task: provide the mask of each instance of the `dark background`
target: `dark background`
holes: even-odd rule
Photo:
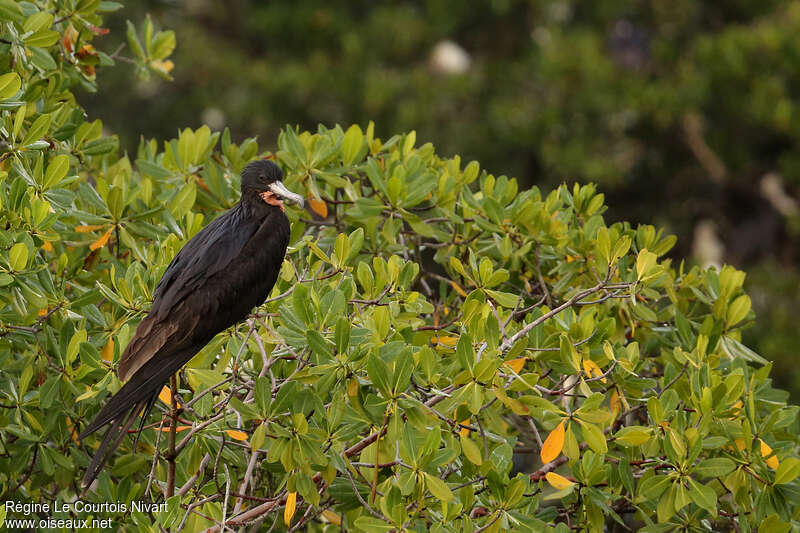
[[[92,119],[102,118],[107,129],[119,134],[123,148],[134,154],[141,134],[161,140],[174,137],[179,128],[207,123],[214,129],[230,128],[235,140],[258,135],[263,149],[274,149],[278,130],[288,123],[307,129],[325,125],[375,122],[378,137],[415,129],[419,143],[431,141],[443,157],[459,153],[465,162],[476,158],[491,174],[515,176],[523,183],[548,190],[563,182],[597,182],[609,201],[608,219],[660,225],[680,238],[672,256],[689,264],[726,262],[748,271],[747,285],[758,319],[746,333],[746,343],[776,364],[775,379],[800,401],[800,372],[796,371],[800,285],[798,269],[800,163],[800,2],[772,0],[734,0],[716,3],[681,0],[520,1],[273,1],[151,0],[129,5],[106,19],[111,32],[95,44],[109,52],[125,41],[125,19],[140,23],[148,12],[159,29],[175,29],[178,39],[172,83],[156,78],[135,82],[125,69],[99,70],[102,94],[81,97]]]

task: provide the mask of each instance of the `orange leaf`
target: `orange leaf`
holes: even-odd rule
[[[336,513],[328,509],[322,511],[322,516],[329,522],[340,527],[341,523],[341,516]]]
[[[613,412],[621,412],[621,404],[619,395],[616,389],[614,389],[611,395],[610,402],[610,406]]]
[[[555,459],[560,455],[564,445],[565,439],[565,427],[563,419],[559,424],[548,436],[542,446],[540,457],[543,463],[547,464]]]
[[[323,218],[327,218],[328,214],[328,208],[326,203],[322,200],[315,198],[313,195],[309,194],[308,200],[309,206],[313,212]]]
[[[74,228],[76,232],[82,233],[86,233],[98,230],[103,228],[107,226],[104,225],[80,225],[82,226],[77,226]]]
[[[48,252],[52,252],[55,250],[54,249],[51,242],[47,241],[45,241],[41,247],[44,250]]]
[[[98,55],[97,52],[93,46],[89,44],[86,44],[79,49],[76,54],[78,57],[82,59],[86,57],[95,57]]]
[[[109,337],[108,341],[103,348],[101,352],[101,356],[104,361],[110,362],[113,360],[114,350],[114,342],[112,337]]]
[[[76,42],[79,35],[72,25],[71,23],[64,31],[61,41],[62,45],[66,49],[68,53],[72,53],[74,47],[74,43]]]
[[[463,437],[469,436],[470,430],[464,427],[460,427],[460,426],[464,426],[470,424],[470,418],[467,418],[459,423],[459,430],[459,434]],[[453,413],[453,418],[456,422],[458,419],[458,410],[456,409]]]
[[[736,438],[734,442],[736,446],[736,447],[739,451],[743,451],[746,447],[745,439],[741,438]]]
[[[96,35],[100,36],[108,34],[110,31],[108,28],[104,28],[95,26],[91,24],[87,25],[91,31]]]
[[[558,490],[563,490],[575,484],[568,479],[556,473],[552,472],[548,472],[545,476],[549,484]]]
[[[158,397],[162,402],[168,406],[171,406],[172,394],[170,389],[168,386],[164,385]],[[180,403],[176,402],[177,407],[180,407]]]
[[[469,424],[470,420],[469,418],[460,422],[459,436],[464,437],[468,437],[470,432],[469,428],[464,427],[460,426],[465,426]]]
[[[90,249],[93,251],[102,248],[108,242],[112,232],[113,228],[112,226],[97,240],[90,244]]]
[[[760,443],[760,452],[766,463],[771,469],[776,470],[779,465],[779,461],[776,455],[774,455],[771,447],[765,442],[761,439],[759,439]]]
[[[589,378],[594,378],[599,377],[603,375],[603,371],[593,360],[589,359],[585,359],[583,362],[583,367],[586,374]],[[606,378],[605,377],[601,378],[601,382],[606,382]]]
[[[523,368],[526,361],[526,357],[523,357],[507,361],[502,364],[512,369],[515,373],[519,373]]]
[[[459,284],[454,281],[450,281],[450,284],[455,291],[461,296],[463,297],[467,297],[467,293],[466,292]]]
[[[80,441],[78,438],[78,433],[75,429],[73,424],[70,418],[66,416],[66,425],[71,435],[72,440],[76,443],[74,444],[80,445]]]
[[[183,425],[181,426],[177,426],[176,428],[176,432],[179,432],[190,429],[193,427],[188,425]],[[161,427],[160,430],[162,432],[167,432],[171,431],[171,427]],[[153,428],[157,430],[160,428]]]
[[[38,311],[38,315],[39,317],[43,317],[46,316],[49,310],[49,308],[43,308]]]
[[[248,436],[247,434],[241,431],[235,430],[226,430],[226,433],[232,438],[236,440],[243,441],[247,440]]]
[[[284,521],[287,526],[291,525],[291,521],[296,509],[297,492],[290,492],[287,497],[286,504],[284,512]]]

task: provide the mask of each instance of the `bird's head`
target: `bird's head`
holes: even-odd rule
[[[303,207],[304,202],[302,196],[292,192],[282,183],[283,174],[279,166],[271,160],[260,160],[249,163],[242,172],[241,189],[243,198],[255,199],[259,198],[268,204],[282,208],[284,200],[296,203]]]

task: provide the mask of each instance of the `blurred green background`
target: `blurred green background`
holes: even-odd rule
[[[420,142],[431,141],[442,155],[459,153],[465,161],[476,159],[491,172],[549,189],[564,181],[597,182],[608,198],[610,219],[661,225],[680,238],[672,257],[677,261],[733,264],[749,272],[747,283],[758,317],[745,336],[749,345],[776,364],[776,380],[800,402],[800,373],[796,366],[800,297],[800,2],[780,0],[729,0],[721,3],[692,0],[554,0],[282,1],[149,0],[131,4],[110,16],[105,25],[112,31],[96,43],[109,53],[125,42],[125,19],[139,21],[150,12],[157,27],[175,29],[178,41],[172,82],[152,78],[131,84],[131,73],[119,68],[98,72],[103,94],[82,96],[91,118],[102,118],[128,151],[135,152],[140,134],[161,139],[174,136],[179,128],[207,123],[216,130],[229,126],[236,140],[259,134],[264,148],[274,148],[279,128],[289,123],[308,128],[325,125],[375,122],[379,137],[414,129]]]

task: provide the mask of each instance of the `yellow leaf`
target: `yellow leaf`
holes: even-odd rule
[[[341,523],[341,517],[336,513],[328,509],[322,511],[322,516],[329,522],[340,527]]]
[[[158,397],[162,402],[168,406],[171,406],[172,393],[168,386],[164,385]],[[180,407],[180,403],[176,402],[177,407]]]
[[[573,482],[566,478],[556,473],[552,472],[548,472],[545,477],[549,484],[558,490],[562,490],[568,488],[574,484]]]
[[[515,373],[519,373],[523,368],[526,361],[526,357],[523,357],[507,361],[502,363],[512,369]]]
[[[97,240],[90,244],[90,249],[94,251],[105,246],[109,239],[112,233],[113,227],[111,227]]]
[[[463,297],[467,297],[467,293],[466,292],[459,284],[454,281],[450,281],[450,284],[455,291],[461,296]]]
[[[315,198],[313,195],[309,194],[308,200],[309,206],[313,212],[323,218],[327,218],[328,214],[328,208],[326,203],[322,200]]]
[[[779,465],[779,461],[776,455],[774,455],[771,447],[761,439],[759,439],[760,443],[760,452],[766,463],[771,469],[776,470]]]
[[[442,337],[433,337],[433,341],[441,345],[452,348],[456,345],[458,341],[458,337],[452,336],[444,336]]]
[[[232,438],[239,441],[245,441],[248,439],[248,435],[245,433],[241,431],[235,430],[226,430],[226,433]]]
[[[105,225],[80,225],[82,226],[77,226],[74,228],[76,232],[82,233],[86,233],[94,231],[101,229],[105,227]]]
[[[39,317],[43,317],[46,316],[49,311],[49,308],[43,308],[38,311],[38,315]]]
[[[354,378],[348,382],[347,389],[347,393],[349,397],[353,397],[357,396],[358,392],[359,385],[357,380]]]
[[[44,250],[48,252],[53,252],[54,250],[53,246],[52,246],[51,242],[47,241],[45,241],[41,247]]]
[[[101,352],[101,356],[104,361],[110,362],[113,360],[114,348],[114,342],[112,337],[109,337],[108,341],[103,348]]]
[[[168,73],[174,68],[174,63],[170,60],[157,60],[159,59],[151,61],[151,66],[154,68],[162,71]]]
[[[739,451],[743,451],[746,447],[745,439],[741,438],[736,438],[734,442],[736,446],[736,447]]]
[[[564,445],[565,439],[565,427],[563,419],[559,424],[548,436],[542,446],[540,457],[543,463],[547,464],[555,459],[560,455]]]
[[[583,362],[583,367],[586,374],[589,378],[594,378],[599,377],[603,375],[603,371],[593,360],[589,359],[585,359]],[[605,377],[601,378],[601,382],[606,382],[606,378]]]
[[[284,521],[287,526],[291,525],[291,521],[296,509],[296,504],[297,492],[290,492],[287,497],[286,504],[284,512]]]

